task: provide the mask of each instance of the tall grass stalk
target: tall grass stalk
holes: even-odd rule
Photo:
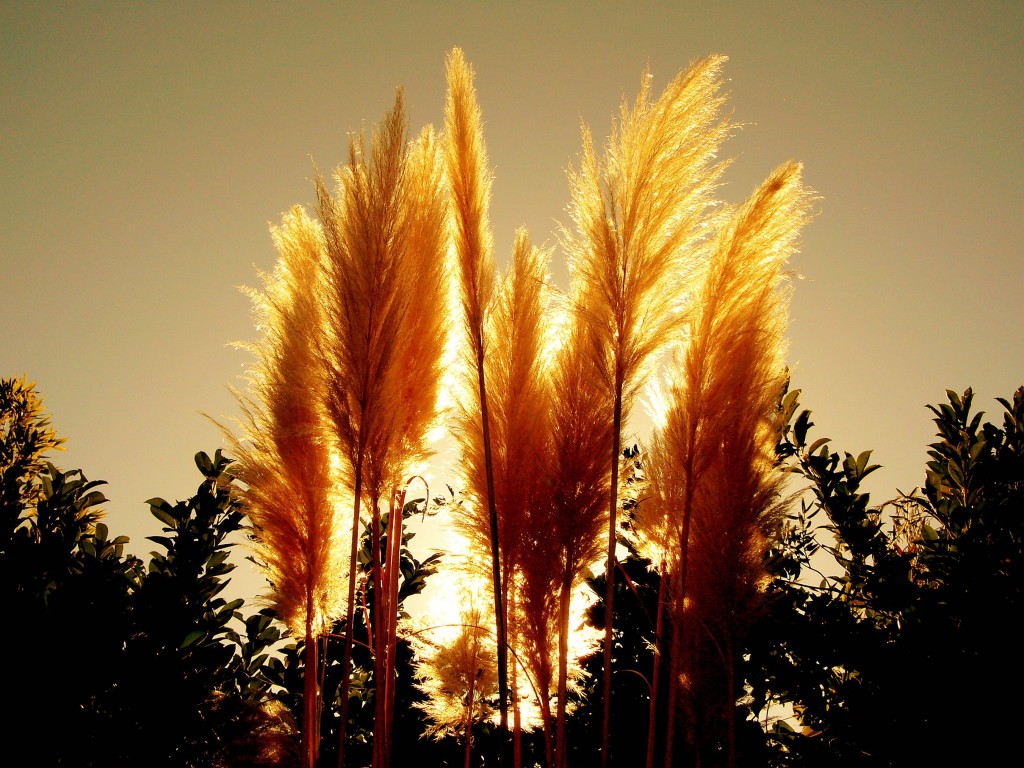
[[[549,254],[532,247],[525,230],[518,231],[515,239],[512,257],[495,300],[488,331],[489,352],[487,362],[489,393],[493,407],[492,431],[496,506],[502,545],[502,577],[509,638],[523,662],[517,673],[529,675],[542,700],[538,701],[546,734],[550,733],[550,709],[548,701],[551,655],[547,651],[548,626],[546,604],[550,592],[544,589],[551,561],[540,562],[539,553],[548,547],[550,531],[546,529],[544,468],[549,451],[550,382],[546,352],[550,320]],[[521,724],[518,681],[510,679],[510,689],[515,698],[517,722]],[[516,728],[515,739],[521,739],[521,726]]]
[[[500,711],[500,742],[498,752],[498,765],[507,761],[508,743],[508,638],[505,607],[502,591],[500,534],[496,505],[485,364],[486,355],[485,326],[489,305],[494,291],[495,271],[493,256],[493,239],[488,220],[491,173],[487,166],[480,111],[473,83],[474,73],[460,49],[454,47],[446,59],[447,93],[444,130],[447,168],[453,207],[455,257],[466,335],[476,376],[486,491],[483,501],[487,505],[490,540],[491,570],[497,641]]]
[[[607,523],[607,494],[609,486],[607,467],[607,448],[611,440],[611,425],[608,419],[606,391],[590,372],[585,327],[578,316],[565,318],[570,324],[564,331],[568,338],[556,355],[553,372],[550,457],[545,475],[549,494],[547,540],[555,551],[547,556],[557,567],[549,568],[550,592],[555,603],[558,661],[554,756],[553,765],[566,765],[565,731],[570,659],[570,606],[572,592],[600,558],[604,548],[603,532]]]
[[[778,168],[743,206],[737,207],[714,240],[714,253],[693,314],[680,338],[686,340],[667,393],[663,422],[654,434],[648,461],[650,495],[637,512],[636,527],[642,536],[641,551],[664,565],[669,591],[666,599],[671,621],[670,684],[664,748],[665,767],[672,766],[680,698],[689,714],[686,739],[692,743],[701,729],[693,720],[693,697],[710,695],[705,681],[714,669],[722,671],[714,684],[716,717],[711,720],[724,726],[728,765],[735,764],[734,692],[736,643],[760,598],[764,578],[762,556],[766,538],[774,532],[783,510],[782,477],[775,464],[774,449],[778,439],[777,404],[787,376],[783,358],[788,303],[784,267],[809,216],[810,196],[801,181],[800,166],[791,162]],[[696,656],[707,643],[708,632],[716,648],[711,658]]]
[[[699,60],[671,81],[658,99],[651,102],[651,77],[646,71],[634,106],[623,104],[618,121],[600,159],[588,129],[584,127],[580,169],[569,174],[575,232],[564,232],[563,243],[569,256],[572,278],[583,286],[576,292],[579,311],[587,322],[590,363],[605,388],[611,426],[606,571],[607,581],[602,709],[602,766],[608,766],[609,752],[618,469],[622,426],[638,391],[681,318],[680,308],[695,251],[706,234],[705,217],[724,164],[715,162],[716,151],[731,129],[729,122],[721,117],[720,71],[725,59],[717,56]]]
[[[393,626],[386,615],[391,609],[383,582],[381,538],[381,503],[389,503],[410,463],[428,455],[425,437],[436,414],[446,327],[444,316],[445,272],[443,261],[447,246],[447,213],[438,153],[429,128],[409,147],[402,92],[398,90],[393,109],[373,134],[368,158],[363,136],[351,139],[349,163],[336,171],[338,193],[332,197],[320,175],[316,179],[318,207],[326,241],[325,340],[320,349],[327,377],[326,410],[332,433],[349,472],[353,497],[349,599],[342,665],[339,766],[344,760],[355,585],[354,572],[359,534],[359,512],[364,500],[368,507],[373,562],[371,575],[376,617],[375,678],[386,694],[388,636],[379,628]],[[384,765],[389,753],[385,694],[378,697],[375,713],[374,764]]]
[[[280,256],[273,273],[264,277],[264,291],[250,291],[262,338],[250,347],[256,359],[249,372],[250,392],[246,395],[236,392],[243,411],[241,436],[226,431],[236,456],[244,506],[255,533],[257,555],[271,585],[270,604],[295,635],[305,639],[305,668],[302,730],[304,765],[314,767],[319,745],[320,692],[318,686],[318,641],[346,608],[335,587],[348,570],[338,534],[344,520],[332,488],[330,442],[323,430],[322,374],[315,348],[322,327],[318,288],[323,240],[318,226],[297,206],[286,214],[280,226],[271,230]]]

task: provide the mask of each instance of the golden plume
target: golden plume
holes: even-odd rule
[[[406,164],[404,227],[406,231],[405,271],[407,276],[407,305],[401,333],[398,339],[396,378],[398,387],[397,408],[402,440],[395,466],[400,473],[426,461],[432,453],[427,440],[428,433],[438,418],[444,356],[450,330],[447,309],[449,279],[446,256],[450,240],[448,199],[444,179],[443,159],[432,129],[428,125],[411,145]],[[396,485],[402,478],[394,475],[390,481]]]
[[[473,83],[474,71],[459,48],[453,48],[446,62],[448,87],[445,111],[446,157],[453,207],[458,272],[468,341],[474,353],[482,354],[485,317],[494,288],[495,276],[493,241],[488,218],[491,178],[482,131],[482,119]]]
[[[732,130],[729,122],[719,116],[723,101],[720,72],[726,57],[714,56],[697,61],[671,81],[656,102],[651,100],[651,76],[646,71],[633,109],[624,103],[616,126],[599,160],[589,129],[584,127],[580,169],[569,173],[574,233],[563,231],[562,240],[569,259],[575,301],[587,324],[586,338],[593,374],[600,378],[607,391],[612,429],[607,555],[606,638],[603,693],[602,765],[607,765],[609,747],[611,660],[618,464],[622,423],[650,369],[681,320],[681,302],[700,247],[707,236],[707,212],[725,163],[714,162],[720,144]]]
[[[689,338],[668,391],[664,425],[655,433],[647,464],[651,495],[639,507],[636,522],[645,554],[664,564],[673,631],[671,681],[685,671],[690,686],[683,703],[697,695],[715,695],[721,705],[715,712],[724,713],[727,681],[714,690],[698,687],[717,668],[729,679],[735,660],[730,654],[763,586],[762,552],[784,509],[781,489],[784,477],[776,465],[774,451],[778,438],[777,407],[787,376],[783,358],[788,299],[783,269],[808,218],[811,197],[800,181],[800,165],[789,162],[775,171],[743,206],[736,210],[716,238],[714,254],[685,336]],[[725,654],[725,666],[714,663],[718,657],[696,658],[709,631]],[[676,698],[680,693],[675,686],[671,690],[666,751],[670,756]]]
[[[250,393],[237,393],[245,418],[242,436],[229,435],[238,462],[236,473],[245,486],[242,498],[256,534],[254,545],[273,590],[269,598],[275,611],[297,636],[303,636],[308,619],[317,635],[325,632],[342,611],[343,601],[334,586],[344,574],[344,553],[337,545],[339,516],[335,509],[330,472],[329,444],[323,432],[319,370],[314,348],[321,324],[317,288],[322,238],[316,223],[297,205],[285,215],[281,225],[271,229],[280,258],[272,274],[263,276],[264,291],[249,290],[262,338],[248,347],[256,358],[248,373]]]
[[[415,673],[416,685],[427,697],[424,701],[413,703],[423,712],[430,723],[423,734],[439,740],[448,735],[462,735],[464,739],[465,765],[469,765],[473,742],[472,733],[473,726],[490,718],[493,712],[490,702],[496,694],[498,686],[494,637],[486,625],[493,622],[485,606],[489,598],[468,589],[460,593],[458,623],[437,628],[435,638],[426,632],[410,636],[418,659]]]
[[[547,545],[542,511],[545,506],[545,462],[548,456],[550,385],[545,354],[550,321],[549,254],[532,247],[524,229],[517,233],[510,264],[495,295],[486,327],[485,372],[488,388],[494,496],[501,546],[502,593],[507,620],[509,645],[520,653],[520,663],[535,681],[550,674],[550,653],[523,653],[524,648],[537,648],[547,641],[547,631],[541,639],[537,635],[549,590],[520,593],[549,579],[551,561],[543,563],[529,557],[540,540]],[[469,369],[463,407],[458,413],[453,431],[463,453],[466,490],[472,504],[455,525],[479,554],[489,553],[491,544],[486,467],[478,397],[470,386],[475,370]],[[537,683],[541,696],[540,706],[547,706],[547,686]]]
[[[547,272],[548,254],[531,246],[525,230],[518,231],[509,267],[496,291],[486,323],[484,343],[489,351],[485,360],[493,466],[494,497],[498,515],[503,564],[516,567],[529,527],[528,516],[535,507],[543,481],[542,471],[546,454],[549,392],[547,361],[542,358],[547,330],[550,289]],[[465,367],[465,384],[451,429],[462,454],[465,491],[472,503],[467,513],[453,523],[478,552],[489,553],[491,537],[487,504],[488,490],[475,363],[467,359]]]
[[[395,107],[373,133],[370,158],[365,158],[365,141],[361,135],[351,140],[349,164],[337,169],[338,195],[331,200],[321,179],[317,179],[319,211],[327,236],[325,320],[327,331],[323,352],[328,373],[327,410],[341,450],[354,472],[360,472],[365,494],[380,500],[401,432],[396,410],[398,352],[402,327],[414,280],[405,269],[406,231],[402,221],[405,174],[406,126],[401,91],[396,93]]]
[[[508,749],[508,658],[506,617],[501,587],[501,546],[496,505],[485,365],[485,327],[495,281],[493,242],[487,215],[491,179],[484,146],[481,117],[473,82],[474,73],[460,49],[455,47],[446,58],[447,94],[445,109],[445,150],[454,225],[454,250],[466,340],[471,358],[470,370],[476,373],[476,392],[480,424],[482,463],[484,468],[485,494],[481,501],[487,506],[491,563],[491,578],[495,607],[499,685],[501,738],[499,755]]]
[[[250,291],[261,339],[250,348],[256,359],[249,372],[250,394],[236,393],[243,411],[243,435],[227,435],[238,459],[237,472],[244,487],[240,497],[254,529],[257,554],[272,588],[269,602],[293,633],[305,640],[306,656],[303,738],[307,765],[312,765],[318,744],[319,694],[316,675],[318,640],[345,610],[344,592],[339,588],[349,569],[339,535],[345,520],[332,488],[330,444],[323,430],[322,375],[316,348],[321,329],[318,282],[323,241],[319,227],[297,206],[284,216],[281,226],[271,229],[280,257],[273,273],[264,277],[264,292]]]
[[[551,444],[545,476],[548,494],[547,521],[541,528],[545,535],[535,542],[536,551],[549,561],[549,580],[544,583],[557,603],[554,613],[558,658],[556,726],[552,765],[566,765],[565,721],[568,694],[577,664],[570,649],[574,642],[569,613],[572,595],[598,562],[606,546],[602,534],[607,530],[609,489],[608,448],[613,440],[608,391],[594,375],[589,359],[587,328],[577,313],[568,319],[567,340],[558,351],[554,364],[551,403]]]
[[[390,505],[410,466],[428,455],[425,438],[436,414],[447,328],[444,312],[446,277],[443,261],[447,248],[446,211],[439,157],[431,131],[426,128],[409,150],[402,92],[397,91],[394,108],[373,132],[368,159],[363,136],[352,138],[349,163],[337,171],[338,193],[332,196],[319,176],[315,183],[326,245],[325,340],[320,349],[327,374],[326,410],[330,427],[346,466],[354,499],[350,549],[354,568],[359,532],[359,510],[364,501],[369,505],[373,564],[373,592],[378,610],[377,653],[378,681],[388,681],[393,663],[397,580],[397,562],[386,573],[381,544],[381,502]],[[375,764],[386,764],[389,745],[388,693],[384,682],[375,703]],[[347,626],[352,627],[355,580],[350,578]],[[342,675],[342,723],[347,715],[348,675]],[[351,655],[351,635],[346,633],[342,664],[347,668]],[[402,513],[400,509],[390,517],[397,524]]]

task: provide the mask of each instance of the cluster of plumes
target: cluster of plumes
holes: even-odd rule
[[[363,136],[351,139],[349,163],[336,170],[337,191],[332,195],[319,173],[316,180],[318,222],[296,207],[272,230],[280,258],[263,291],[252,291],[261,338],[250,347],[256,359],[250,372],[250,393],[237,395],[243,406],[242,435],[230,434],[244,488],[242,499],[255,531],[256,547],[272,587],[270,602],[296,635],[305,639],[308,652],[305,723],[318,722],[315,642],[343,617],[352,628],[356,586],[355,567],[362,504],[370,511],[374,536],[373,591],[378,611],[377,679],[388,679],[388,664],[393,665],[397,612],[397,555],[389,570],[380,546],[381,505],[390,508],[409,470],[429,455],[427,433],[437,418],[443,354],[446,342],[448,207],[437,143],[429,126],[410,143],[400,90],[392,110],[374,133],[368,150]],[[315,736],[305,729],[307,766],[315,760]],[[346,633],[345,665],[349,661],[352,637]]]
[[[673,679],[693,679],[709,648],[701,633],[733,643],[756,606],[763,584],[760,557],[782,509],[781,476],[774,464],[777,402],[785,383],[782,339],[787,311],[783,267],[808,216],[809,198],[795,163],[778,169],[744,206],[732,211],[714,198],[728,161],[717,161],[718,149],[734,128],[722,115],[721,71],[724,56],[696,61],[653,100],[647,73],[635,104],[622,107],[620,119],[600,158],[586,127],[579,170],[569,173],[574,231],[563,230],[560,239],[569,259],[571,285],[567,296],[555,296],[547,280],[547,255],[529,248],[525,233],[518,233],[508,273],[496,284],[482,268],[466,283],[494,302],[480,306],[465,291],[463,301],[487,318],[467,360],[466,386],[453,430],[460,444],[468,505],[457,525],[481,557],[491,545],[482,408],[474,365],[482,358],[487,384],[493,493],[499,524],[502,584],[510,644],[526,661],[548,743],[548,764],[563,764],[563,744],[551,744],[551,724],[562,738],[567,688],[577,659],[569,655],[568,598],[607,551],[610,570],[618,527],[611,516],[622,502],[616,487],[622,425],[645,382],[672,349],[667,425],[653,437],[646,497],[634,522],[639,546],[665,574],[674,642]],[[465,219],[484,227],[489,177],[473,186],[478,195],[455,201],[473,210]],[[473,152],[483,153],[475,101],[468,113]],[[699,614],[700,625],[683,622],[683,604]],[[557,347],[544,342],[557,325],[563,338]],[[465,229],[489,250],[490,234]],[[715,697],[725,697],[726,686],[716,679]]]
[[[546,691],[550,671],[549,634],[552,563],[558,552],[551,552],[546,469],[549,452],[548,402],[551,396],[548,363],[542,356],[549,313],[546,296],[549,291],[545,254],[532,247],[522,230],[517,236],[510,265],[495,292],[485,331],[486,355],[485,360],[495,506],[498,512],[500,551],[501,593],[508,622],[508,641],[523,672],[531,676],[537,689]],[[457,400],[452,427],[461,451],[465,502],[453,525],[478,556],[466,562],[475,575],[491,586],[492,578],[487,557],[491,542],[478,389],[473,388],[468,368],[465,395]]]
[[[724,208],[714,198],[726,163],[716,155],[734,127],[722,116],[721,56],[696,61],[653,100],[649,73],[600,154],[585,126],[579,170],[569,172],[573,229],[560,232],[572,280],[566,295],[553,288],[548,273],[551,254],[533,247],[525,231],[517,232],[507,272],[496,270],[488,213],[491,180],[471,68],[457,48],[447,60],[448,96],[442,137],[426,128],[410,143],[400,90],[393,109],[369,141],[355,136],[333,191],[316,175],[317,222],[295,207],[272,232],[281,258],[261,291],[251,291],[261,332],[243,405],[243,435],[232,438],[260,559],[267,569],[273,607],[310,646],[341,616],[353,627],[356,552],[363,508],[369,511],[376,632],[375,679],[390,681],[397,623],[397,554],[381,551],[381,506],[396,521],[395,496],[413,466],[429,458],[427,434],[438,418],[443,376],[457,385],[448,425],[460,452],[463,501],[450,509],[468,551],[451,576],[464,585],[456,629],[416,632],[419,677],[434,735],[461,734],[470,748],[473,724],[513,708],[515,728],[543,728],[549,766],[565,765],[565,717],[569,694],[582,678],[579,660],[599,647],[595,632],[583,628],[584,583],[604,555],[612,585],[622,429],[644,384],[672,349],[663,415],[645,464],[648,481],[632,522],[638,548],[663,572],[668,626],[658,653],[671,662],[669,708],[685,710],[696,695],[722,698],[727,688],[698,689],[696,669],[710,669],[707,639],[726,646],[738,639],[762,589],[760,556],[781,512],[781,477],[774,463],[776,403],[785,383],[782,339],[787,311],[783,269],[808,215],[809,199],[796,164],[783,165],[742,207]],[[374,741],[388,742],[387,693],[378,691]],[[374,764],[388,764],[387,750],[375,751]]]
[[[786,505],[775,450],[780,435],[779,406],[787,384],[784,341],[788,304],[785,265],[808,218],[811,198],[801,181],[799,164],[787,163],[775,171],[745,204],[731,211],[712,243],[712,254],[692,311],[679,334],[679,347],[662,400],[645,467],[649,486],[633,522],[639,550],[661,569],[667,587],[663,599],[667,609],[671,649],[663,641],[662,656],[670,658],[670,719],[677,700],[686,714],[687,742],[695,742],[697,730],[730,728],[735,650],[763,597],[765,543],[778,529]]]
[[[432,585],[431,597],[419,616],[408,624],[406,636],[412,644],[417,660],[417,685],[428,697],[419,705],[431,723],[428,733],[436,738],[455,736],[471,747],[473,727],[484,721],[499,725],[496,639],[490,576],[478,544],[472,545],[455,530],[465,505],[460,503],[450,516],[452,536],[445,555],[447,566]],[[537,569],[528,576],[529,566],[516,576],[508,594],[510,659],[508,688],[511,705],[511,727],[517,733],[540,730],[550,737],[551,706],[557,694],[555,675],[558,663],[558,594],[550,592],[552,579],[539,577],[542,557],[534,558]],[[571,594],[567,656],[569,660],[567,691],[578,695],[586,678],[578,661],[592,655],[599,647],[599,631],[586,624],[585,615],[595,596],[584,584]]]
[[[488,607],[490,598],[483,579],[465,578],[446,598],[449,615],[432,614],[429,626],[409,634],[418,659],[417,674],[420,688],[428,697],[415,705],[427,714],[430,724],[426,734],[437,739],[452,735],[464,738],[469,748],[473,726],[496,715],[494,703],[497,692],[497,674],[493,615]]]
[[[556,696],[560,653],[559,627],[568,620],[568,597],[580,578],[565,579],[559,566],[567,557],[591,564],[598,551],[586,551],[581,558],[571,554],[577,547],[559,536],[555,526],[571,531],[556,511],[555,497],[566,497],[555,488],[563,481],[551,471],[557,449],[555,427],[558,375],[552,340],[559,313],[548,272],[549,254],[532,246],[525,231],[517,233],[508,269],[498,280],[493,262],[492,241],[487,219],[490,179],[483,142],[480,113],[472,85],[472,70],[456,49],[448,61],[449,91],[446,119],[449,173],[452,179],[456,253],[467,342],[451,428],[458,445],[466,500],[454,525],[478,557],[467,561],[496,597],[495,611],[501,611],[506,630],[496,649],[510,648],[514,657],[505,682],[514,704],[514,728],[529,724],[533,718],[523,716],[523,708],[536,707],[551,746],[551,699]],[[580,422],[564,429],[594,428],[602,414],[575,412]],[[580,486],[603,487],[599,464],[590,476],[578,478]],[[495,521],[498,537],[497,569],[487,555],[493,553]],[[589,522],[593,534],[601,524],[599,515]],[[567,632],[560,645],[567,664]],[[564,615],[560,597],[564,581],[566,601]],[[578,391],[566,390],[565,395],[576,399]]]
[[[363,137],[352,139],[349,164],[337,169],[337,193],[332,197],[321,177],[316,178],[319,221],[314,221],[297,205],[271,230],[280,258],[261,291],[251,290],[260,340],[246,346],[256,358],[249,372],[250,392],[237,394],[245,412],[241,435],[230,434],[238,459],[238,475],[245,484],[244,503],[257,534],[256,545],[272,585],[274,606],[294,630],[305,623],[304,585],[311,585],[314,625],[322,632],[340,615],[346,566],[341,523],[347,523],[341,501],[352,503],[356,485],[373,507],[401,484],[408,469],[429,455],[426,434],[436,419],[446,327],[447,204],[436,142],[429,127],[409,145],[400,93],[394,109],[373,137],[370,158],[366,159]]]
[[[578,661],[593,650],[595,638],[582,631],[582,615],[575,613],[577,633],[560,635],[560,627],[570,621],[569,600],[600,554],[599,537],[605,486],[603,461],[587,463],[587,447],[596,447],[592,437],[603,434],[597,399],[585,400],[592,389],[561,378],[575,369],[560,355],[553,355],[554,333],[564,309],[558,302],[548,276],[549,254],[532,247],[524,230],[517,233],[510,263],[495,291],[485,335],[485,360],[495,506],[498,512],[502,586],[512,658],[509,684],[520,727],[539,727],[551,738],[552,700],[565,701],[558,688],[560,669],[574,684],[582,674]],[[491,585],[491,575],[483,566],[490,543],[483,444],[477,392],[470,373],[452,424],[460,448],[466,503],[453,525],[476,553],[477,575]],[[536,709],[537,717],[523,714]]]

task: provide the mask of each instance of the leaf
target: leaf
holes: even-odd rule
[[[964,475],[962,470],[958,463],[954,462],[950,462],[946,468],[948,477],[958,486],[963,487],[964,481]]]
[[[806,434],[810,427],[815,424],[810,420],[811,410],[803,410],[798,417],[793,428],[794,436],[799,447],[806,443]]]
[[[195,644],[205,636],[205,632],[201,630],[194,630],[187,635],[179,646],[179,650],[187,648]]]
[[[80,499],[79,503],[82,508],[99,506],[107,500],[105,496],[100,492],[94,491],[87,494]]]
[[[815,440],[807,450],[807,454],[814,454],[820,447],[829,443],[830,439],[826,437]]]
[[[207,453],[200,451],[195,456],[195,464],[202,474],[206,477],[210,477],[215,474],[214,469],[214,465]]]
[[[178,529],[178,521],[171,513],[171,507],[162,499],[152,499],[149,501],[151,514],[172,529]]]

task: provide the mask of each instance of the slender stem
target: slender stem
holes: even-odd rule
[[[305,655],[303,713],[303,752],[306,768],[316,768],[318,745],[318,730],[317,671],[317,640],[314,636],[312,624],[312,592],[307,589],[305,627]]]
[[[394,708],[396,681],[397,622],[398,612],[398,587],[403,529],[406,492],[404,489],[397,503],[392,499],[389,517],[388,546],[389,550],[386,561],[388,588],[388,613],[386,671],[385,730],[387,735],[385,742],[385,765],[390,765],[393,734]]]
[[[670,656],[669,695],[667,714],[665,746],[665,768],[672,768],[672,760],[678,711],[679,683],[683,633],[686,622],[686,605],[689,558],[689,546],[697,471],[695,456],[698,450],[698,425],[701,419],[690,416],[688,430],[688,449],[683,469],[684,493],[682,508],[682,528],[679,540],[679,555],[678,574],[672,575],[675,588],[671,597],[675,606]]]
[[[387,738],[385,726],[385,711],[387,682],[385,650],[387,642],[388,613],[387,596],[383,588],[382,565],[381,519],[378,498],[372,498],[371,534],[373,611],[376,625],[374,664],[375,693],[374,704],[373,765],[377,768],[385,768],[384,757]]]
[[[559,599],[559,625],[558,694],[556,716],[556,735],[555,762],[552,768],[563,768],[567,765],[566,744],[566,712],[569,624],[569,616],[572,575],[567,568],[561,584]]]
[[[510,673],[512,684],[512,690],[516,692],[513,698],[512,706],[513,732],[513,764],[514,768],[521,768],[522,762],[522,730],[521,707],[518,695],[518,666],[515,654],[510,657]]]
[[[362,481],[361,462],[357,462],[354,468],[355,481],[354,486],[353,519],[349,572],[349,582],[345,631],[344,636],[341,671],[339,739],[338,744],[338,768],[344,767],[349,702],[350,672],[352,653],[354,622],[356,582],[356,573],[358,561],[358,544],[360,508]]]
[[[498,517],[496,507],[493,462],[489,426],[489,420],[484,371],[484,357],[483,344],[477,346],[477,364],[486,478],[491,539],[492,569],[496,624],[498,673],[500,714],[500,726],[498,756],[498,766],[505,764],[508,747],[508,680],[507,676],[508,664],[507,631],[501,585],[500,550]]]
[[[667,587],[666,570],[663,560],[658,570],[660,576],[653,665],[649,714],[649,726],[647,744],[646,768],[653,768],[657,726],[659,685],[661,665],[664,610]]]
[[[681,662],[682,640],[682,622],[672,627],[671,636],[671,649],[669,655],[669,683],[665,742],[664,763],[665,768],[672,768],[679,694],[679,670]]]
[[[318,646],[318,710],[317,714],[318,742],[318,746],[320,739],[320,730],[322,725],[323,703],[323,697],[322,693],[325,689],[325,684],[327,669],[327,633],[321,635],[317,638]]]
[[[735,675],[735,658],[733,650],[732,632],[727,628],[725,633],[726,655],[725,659],[727,694],[725,698],[725,711],[728,739],[728,747],[727,764],[728,768],[736,768],[736,727],[735,720],[736,716]]]
[[[520,768],[521,757],[520,750],[521,746],[520,737],[519,703],[518,698],[517,657],[513,652],[508,659],[509,698],[510,716],[510,732],[511,746],[509,758],[511,768]],[[507,543],[501,554],[501,575],[502,581],[501,590],[504,606],[504,614],[507,628],[509,621],[509,617],[516,615],[515,595],[509,587],[509,582],[514,581],[513,568]],[[512,650],[511,643],[507,647]]]
[[[474,719],[475,701],[475,687],[479,671],[479,667],[471,676],[467,709],[465,731],[465,741],[464,768],[470,768],[471,762],[472,734],[472,727]],[[477,669],[478,657],[478,638],[474,632],[473,641],[473,667]]]
[[[609,502],[608,542],[606,568],[605,627],[603,680],[601,766],[607,768],[609,763],[611,704],[613,625],[615,577],[616,520],[618,481],[619,445],[621,438],[622,404],[622,387],[617,380],[613,416],[613,436]]]
[[[465,739],[464,764],[465,768],[470,768],[471,762],[472,738],[473,710],[473,701],[475,694],[475,688],[476,676],[474,675],[470,681],[469,700],[469,704],[467,708],[467,712],[465,728]]]
[[[552,732],[551,722],[550,701],[546,698],[541,700],[542,722],[542,726],[545,748],[545,758],[547,766],[554,766],[554,751],[555,747]]]

